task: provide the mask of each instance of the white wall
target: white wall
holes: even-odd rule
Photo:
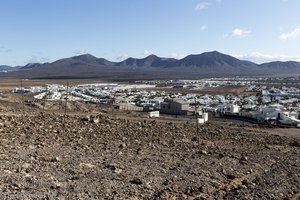
[[[150,118],[155,117],[159,117],[159,111],[153,111],[149,112],[149,117],[152,117]]]

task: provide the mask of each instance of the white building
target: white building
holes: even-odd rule
[[[240,109],[241,108],[237,105],[232,104],[230,107],[230,113],[239,113]]]
[[[197,113],[200,115],[198,116],[197,117],[197,123],[202,124],[203,124],[208,121],[208,113],[204,112],[199,111],[201,112]]]
[[[149,117],[151,118],[155,117],[159,117],[160,116],[159,111],[153,111],[149,112]]]
[[[289,113],[289,117],[293,118],[294,119],[299,119],[299,114],[296,112],[294,111]]]
[[[258,116],[258,117],[261,121],[276,120],[282,124],[293,125],[295,125],[300,124],[300,120],[295,117],[299,117],[293,112],[289,112],[285,111],[283,106],[278,104],[275,104],[270,106],[262,108]]]

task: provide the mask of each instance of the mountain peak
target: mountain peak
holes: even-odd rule
[[[154,54],[151,54],[146,57],[145,56],[145,60],[147,58],[160,58]]]
[[[213,51],[204,52],[203,54],[223,54],[215,50]]]
[[[208,57],[214,57],[212,58],[220,57],[229,56],[229,55],[224,54],[217,51],[213,51],[209,52],[205,52],[199,55],[204,55]]]
[[[93,60],[98,59],[96,57],[90,54],[83,54],[81,55],[74,56],[71,58],[75,59],[84,60],[82,61],[89,60]]]

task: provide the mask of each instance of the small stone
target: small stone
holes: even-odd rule
[[[142,185],[143,184],[142,180],[136,177],[131,180],[130,181],[131,184]]]
[[[247,161],[249,159],[245,156],[242,156],[241,160],[243,161]]]
[[[99,124],[100,120],[99,118],[95,118],[94,117],[93,122],[97,124],[98,122]]]
[[[202,149],[201,154],[206,155],[208,154],[208,152],[204,150],[203,151]]]
[[[232,174],[227,174],[226,176],[228,177],[226,178],[232,180],[236,178],[236,176]]]
[[[142,154],[142,149],[140,148],[137,149],[137,154],[140,155]]]
[[[242,156],[240,159],[240,163],[243,164],[244,164],[248,161],[248,157],[246,156]]]
[[[30,164],[28,163],[24,163],[22,166],[23,169],[28,169],[30,166]]]
[[[124,171],[121,169],[116,169],[115,168],[114,173],[119,174],[120,174]]]
[[[150,186],[150,182],[147,182],[145,185],[146,188],[148,189],[152,189],[151,184]]]
[[[122,143],[120,146],[120,148],[125,148],[126,147],[126,143]]]
[[[56,157],[53,159],[57,162],[60,162],[61,160],[61,158],[60,157]]]
[[[83,168],[95,168],[96,166],[92,164],[88,163],[80,163],[79,166]]]

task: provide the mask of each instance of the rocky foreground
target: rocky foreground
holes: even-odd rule
[[[24,117],[16,115],[0,115],[0,199],[160,199],[170,200],[183,199],[300,199],[300,139],[277,136],[264,135],[260,129],[247,129],[233,125],[229,126],[219,125],[206,125],[199,128],[198,135],[195,124],[183,122],[165,122],[151,119],[143,120],[120,119],[104,114],[99,114],[92,116],[67,116],[65,127],[62,123],[63,116],[58,114],[35,113],[28,114]]]

